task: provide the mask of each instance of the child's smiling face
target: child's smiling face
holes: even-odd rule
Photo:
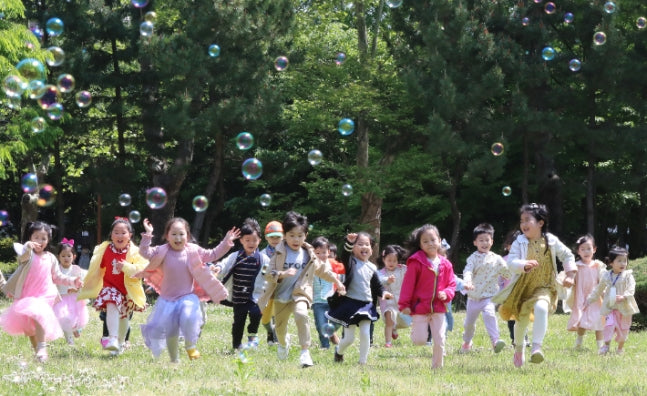
[[[176,221],[169,227],[168,232],[165,237],[167,241],[172,249],[178,251],[183,250],[188,242],[188,232],[185,226],[182,222]]]
[[[113,226],[111,233],[111,240],[115,247],[116,248],[121,250],[126,248],[128,246],[131,239],[132,235],[128,226],[125,223],[119,222]]]
[[[520,228],[523,234],[530,240],[535,240],[540,238],[542,234],[542,228],[544,224],[544,220],[537,220],[531,213],[527,212],[522,212],[520,218]]]
[[[359,234],[354,244],[352,250],[353,255],[358,259],[365,262],[369,261],[372,254],[372,250],[371,243],[370,239],[365,235]]]

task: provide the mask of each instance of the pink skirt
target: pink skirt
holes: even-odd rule
[[[52,308],[53,299],[44,297],[25,297],[14,301],[6,311],[0,315],[0,327],[9,334],[15,336],[19,335],[32,336],[36,336],[36,326],[37,322],[43,329],[45,334],[45,341],[51,341],[64,336],[58,320]]]
[[[77,295],[74,293],[70,294],[62,295],[62,300],[53,307],[54,311],[64,332],[70,333],[76,330],[80,330],[87,325],[89,316],[87,306],[87,300],[77,301]]]

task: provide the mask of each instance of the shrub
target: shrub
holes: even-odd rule
[[[15,261],[16,257],[16,254],[13,248],[14,239],[9,237],[0,238],[0,262],[6,262]]]
[[[636,281],[635,298],[641,312],[637,315],[634,315],[633,322],[633,327],[641,329],[647,328],[647,256],[639,259],[634,260],[629,263],[629,269],[633,269],[633,274]]]

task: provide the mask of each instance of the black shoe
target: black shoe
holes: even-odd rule
[[[339,363],[343,362],[344,360],[344,359],[343,355],[342,355],[337,352],[337,348],[335,348],[334,357],[334,362]]]

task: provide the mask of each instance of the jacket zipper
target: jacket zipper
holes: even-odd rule
[[[437,291],[437,287],[438,275],[440,271],[440,264],[438,267],[438,273],[437,275],[435,271],[433,271],[433,268],[431,269],[434,274],[434,282],[433,293],[432,298],[430,303],[431,313],[434,313],[434,310],[433,303],[436,296]]]

